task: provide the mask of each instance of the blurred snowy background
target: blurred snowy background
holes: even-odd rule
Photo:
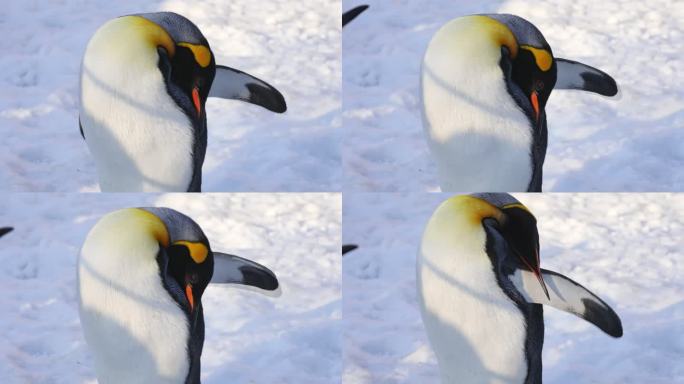
[[[684,268],[684,196],[667,194],[514,194],[536,215],[540,236],[542,267],[564,274],[586,287],[607,302],[621,317],[625,335],[619,339],[611,338],[589,323],[574,316],[545,306],[545,339],[543,353],[543,382],[558,384],[597,383],[667,384],[684,382]],[[424,227],[436,207],[451,195],[443,194],[357,194],[344,196],[344,243],[358,243],[360,247],[343,258],[343,322],[344,384],[439,383],[438,367],[424,331],[417,301],[415,274],[416,255]]]
[[[340,21],[341,7],[339,0],[311,0],[296,2],[285,0],[241,0],[165,1],[5,0],[0,8],[0,77],[0,181],[0,191],[99,191],[95,166],[78,129],[78,89],[81,57],[88,41],[97,28],[110,19],[126,14],[163,11],[173,11],[185,16],[197,25],[209,41],[217,63],[243,70],[268,82],[282,92],[289,110],[281,115],[241,101],[211,99],[207,102],[208,142],[203,181],[203,191],[332,191],[340,189],[341,166],[339,109],[341,105]]]
[[[589,0],[493,0],[471,1],[439,0],[345,0],[342,8],[346,10],[360,4],[370,4],[370,8],[345,27],[343,35],[343,59],[344,189],[355,191],[439,191],[437,171],[424,140],[420,110],[419,81],[420,66],[426,46],[436,30],[448,21],[459,16],[477,13],[512,13],[527,19],[541,30],[556,56],[583,62],[606,71],[617,80],[621,94],[618,99],[577,91],[554,91],[546,107],[549,131],[549,144],[544,170],[544,191],[684,191],[684,78],[681,42],[684,37],[684,2],[675,0],[636,1],[632,0],[601,1]]]
[[[77,254],[87,233],[102,215],[120,208],[140,206],[166,206],[187,214],[202,227],[213,249],[239,255],[263,264],[275,272],[281,284],[283,296],[274,298],[228,286],[209,286],[203,296],[206,336],[202,361],[202,382],[206,384],[245,383],[334,383],[341,373],[341,260],[340,256],[341,197],[333,194],[231,194],[217,195],[53,194],[0,194],[0,226],[14,226],[14,231],[0,238],[0,341],[0,384],[56,384],[95,383],[93,364],[79,324],[76,282]]]

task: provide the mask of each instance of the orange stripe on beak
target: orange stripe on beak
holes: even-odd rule
[[[198,116],[200,116],[201,112],[201,106],[200,101],[199,92],[197,87],[194,87],[192,91],[192,100],[197,112]]]
[[[538,98],[536,90],[535,92],[534,90],[530,96],[531,103],[533,107],[535,113],[535,117],[536,121],[539,121],[540,114]]]
[[[194,299],[193,295],[192,288],[191,284],[187,284],[185,290],[185,292],[189,302],[191,311],[195,310],[194,309]]]

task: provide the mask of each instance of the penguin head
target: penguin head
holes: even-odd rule
[[[499,85],[502,74],[506,85],[507,91],[532,122],[537,123],[542,118],[545,105],[556,82],[556,67],[551,49],[541,33],[533,24],[517,16],[505,14],[487,14],[461,17],[448,22],[435,34],[426,53],[425,68],[441,78],[442,82],[459,90],[464,90],[470,95],[486,95],[490,91],[486,88]]]
[[[509,92],[521,108],[536,122],[540,120],[551,92],[556,83],[557,73],[555,62],[551,48],[541,33],[533,24],[518,16],[507,14],[492,14],[485,16],[501,23],[510,30],[518,45],[517,54],[513,55],[512,51],[505,45],[501,47],[501,60],[499,64],[503,72]]]
[[[184,214],[169,208],[151,207],[153,208],[137,208],[137,215],[141,212],[147,217],[144,230],[157,241],[159,249],[156,258],[164,286],[178,304],[190,314],[195,314],[201,309],[201,296],[211,280],[214,269],[214,256],[208,240],[198,224]]]
[[[85,57],[93,58],[84,67],[94,78],[107,76],[107,72],[117,71],[117,89],[126,89],[129,97],[139,99],[144,91],[135,87],[146,87],[149,83],[146,79],[158,79],[160,75],[163,79],[167,92],[192,121],[204,119],[204,108],[216,71],[215,59],[207,41],[197,26],[183,16],[170,12],[159,12],[123,16],[109,21],[98,30],[89,43]],[[121,82],[130,82],[125,88]]]
[[[510,194],[502,193],[482,193],[484,194],[461,195],[452,197],[440,205],[435,212],[428,225],[428,229],[435,235],[441,237],[432,239],[439,241],[433,243],[441,247],[462,247],[464,243],[470,242],[470,246],[477,248],[481,251],[485,250],[488,242],[493,240],[498,242],[506,248],[507,252],[502,252],[508,259],[501,261],[529,271],[534,273],[548,297],[547,289],[541,274],[539,254],[539,238],[535,217],[528,209]]]
[[[159,55],[158,67],[164,77],[168,92],[187,114],[196,119],[203,118],[205,105],[215,74],[216,68],[214,56],[205,37],[194,23],[182,16],[172,12],[159,12],[136,15],[155,24],[165,31],[173,41],[175,46],[170,49],[162,45],[156,47]]]
[[[270,296],[279,296],[281,287],[276,276],[270,269],[253,261],[238,256],[213,251],[207,238],[197,223],[187,216],[170,208],[158,207],[128,208],[112,212],[102,217],[89,233],[81,251],[82,262],[98,268],[97,273],[117,280],[126,280],[134,284],[150,279],[150,275],[159,275],[164,287],[178,304],[189,314],[197,316],[201,311],[201,298],[208,284],[236,284],[253,287]]]

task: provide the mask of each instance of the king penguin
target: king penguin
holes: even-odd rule
[[[212,251],[209,242],[201,229],[193,220],[181,213],[168,208],[129,208],[110,213],[99,220],[89,233],[81,249],[78,264],[78,284],[80,319],[86,341],[92,353],[99,384],[121,383],[200,384],[200,361],[204,340],[204,328],[202,294],[209,283],[240,284],[257,288],[271,294],[280,292],[276,275],[267,268],[254,262],[235,256]]]
[[[551,48],[539,30],[524,18],[507,14],[487,14],[461,17],[449,22],[436,32],[429,44],[423,59],[421,74],[422,113],[425,136],[437,166],[442,191],[497,192],[531,191],[540,193],[542,186],[542,171],[547,145],[547,128],[545,106],[553,89],[578,89],[609,96],[617,94],[617,84],[610,76],[599,70],[578,62],[554,57]]]
[[[540,268],[539,241],[535,217],[525,206],[508,194],[476,194],[449,198],[437,208],[425,228],[417,260],[418,298],[427,335],[436,355],[443,384],[515,383],[536,384],[542,381],[542,364],[541,357],[544,334],[543,305],[548,305],[579,316],[614,337],[622,337],[622,326],[619,317],[606,303],[584,287],[561,274]]]
[[[208,97],[242,100],[278,113],[286,111],[286,103],[280,92],[262,80],[238,70],[215,64],[215,59],[206,39],[197,26],[183,16],[168,11],[124,16],[111,20],[98,29],[88,43],[82,60],[80,86],[80,130],[94,159],[102,191],[120,191],[125,192],[150,191],[201,192],[202,170],[207,144],[207,124],[205,104]]]

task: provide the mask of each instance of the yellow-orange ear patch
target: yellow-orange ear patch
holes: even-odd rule
[[[177,44],[178,46],[182,46],[187,48],[191,50],[196,62],[203,68],[207,67],[211,60],[211,52],[208,47],[202,45],[198,45],[187,43],[182,42]]]
[[[208,250],[206,246],[202,243],[197,242],[181,241],[176,241],[173,245],[184,245],[189,251],[191,258],[198,264],[203,263],[206,259],[208,254]]]
[[[528,45],[521,45],[520,48],[530,51],[533,55],[536,63],[539,68],[543,71],[548,71],[551,67],[553,62],[553,58],[551,54],[547,50],[543,49],[536,48]]]

